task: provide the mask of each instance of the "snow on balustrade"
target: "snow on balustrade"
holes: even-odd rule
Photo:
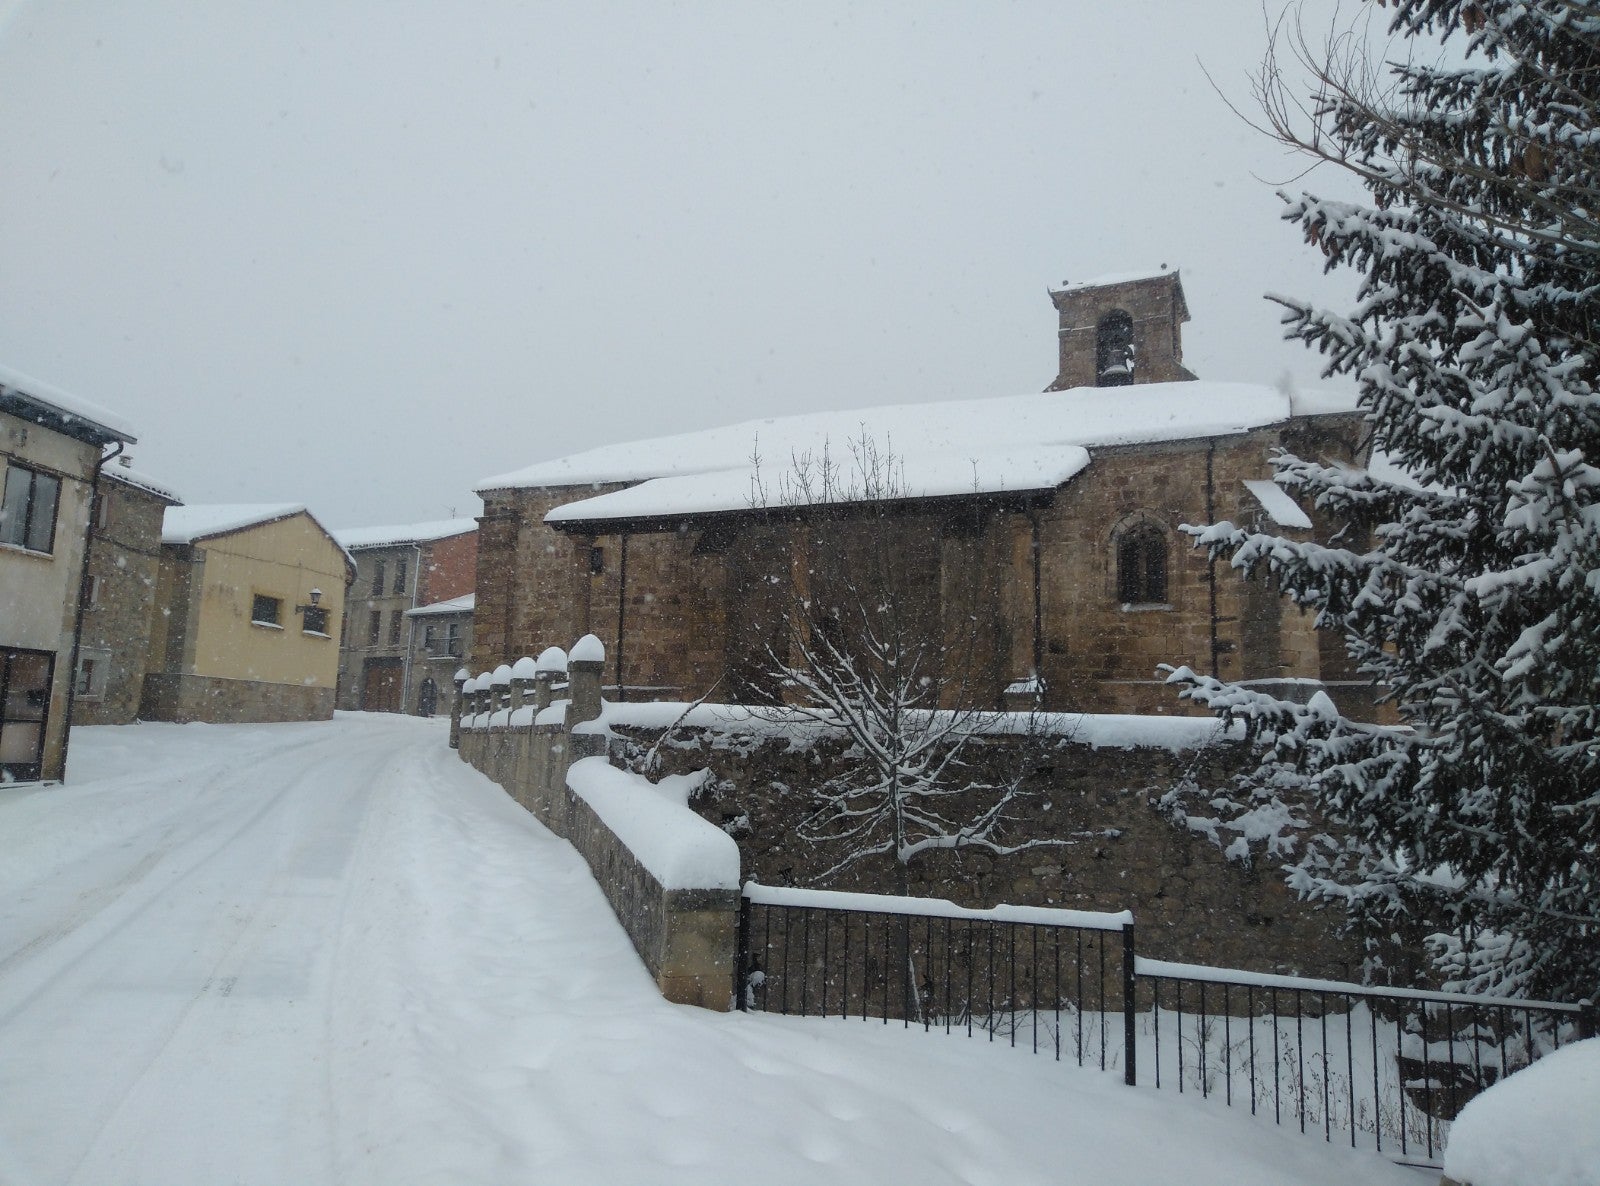
[[[1118,931],[1135,920],[1131,911],[1095,912],[1069,909],[1001,904],[985,909],[961,907],[945,899],[868,894],[789,887],[769,886],[752,882],[744,885],[743,896],[753,903],[771,906],[879,913],[902,913],[928,917],[1068,927],[1093,930]]]
[[[734,839],[687,808],[687,798],[700,776],[669,776],[656,785],[644,777],[612,767],[604,756],[578,760],[567,772],[567,786],[584,801],[664,889],[738,889],[739,879],[739,852]]]

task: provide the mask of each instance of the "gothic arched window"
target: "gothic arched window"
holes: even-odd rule
[[[1153,523],[1141,522],[1130,527],[1119,535],[1116,542],[1117,580],[1117,598],[1123,604],[1158,604],[1167,602],[1167,543],[1165,533]]]
[[[1129,313],[1115,308],[1100,319],[1097,329],[1096,354],[1096,385],[1101,386],[1116,386],[1132,384],[1135,364],[1133,337],[1133,322]]]

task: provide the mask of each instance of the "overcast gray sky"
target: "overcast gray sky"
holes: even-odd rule
[[[1260,178],[1289,179],[1300,166],[1228,113],[1201,70],[1241,99],[1267,39],[1259,0],[877,4],[354,3],[0,3],[0,362],[118,411],[138,428],[137,464],[193,502],[302,500],[333,527],[477,513],[477,479],[591,445],[795,411],[1039,391],[1055,376],[1055,316],[1045,291],[1063,280],[1160,264],[1181,268],[1193,320],[1185,329],[1186,363],[1202,377],[1318,386],[1319,359],[1281,338],[1270,290],[1346,305],[1352,281],[1326,278]],[[1305,183],[1324,193],[1351,187],[1330,172]]]

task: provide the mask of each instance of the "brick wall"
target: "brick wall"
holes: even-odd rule
[[[477,555],[477,532],[469,532],[421,545],[421,561],[415,605],[423,606],[465,595],[474,592]]]

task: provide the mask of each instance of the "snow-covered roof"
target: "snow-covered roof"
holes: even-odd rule
[[[71,433],[74,426],[87,431],[87,436],[107,442],[118,440],[133,444],[136,440],[129,422],[106,409],[7,367],[0,366],[0,408],[9,403],[29,405],[48,419],[60,421],[52,426]]]
[[[163,518],[162,544],[192,544],[202,540],[265,524],[297,514],[303,514],[338,547],[354,579],[355,563],[349,552],[303,504],[222,504],[166,507]]]
[[[403,525],[338,529],[333,535],[344,547],[354,550],[375,547],[428,542],[468,533],[477,530],[477,520],[472,518],[455,518]]]
[[[106,465],[102,472],[102,476],[173,503],[181,503],[181,497],[169,487],[139,470],[118,464]]]
[[[484,480],[479,490],[637,483],[642,485],[566,504],[546,516],[551,523],[735,511],[812,501],[784,488],[799,456],[810,456],[814,465],[826,450],[851,486],[851,444],[865,440],[894,459],[898,490],[906,497],[1051,490],[1088,466],[1094,448],[1234,434],[1306,415],[1353,411],[1355,397],[1329,393],[1291,394],[1259,384],[1188,381],[826,412],[754,421],[651,440],[607,445]]]
[[[410,617],[469,613],[475,609],[475,593],[473,593],[415,608],[406,611],[406,615]]]
[[[1073,281],[1064,281],[1057,291],[1064,291],[1107,286],[1169,276],[1176,277],[1178,271],[1161,266],[1100,275],[1089,279]]]

